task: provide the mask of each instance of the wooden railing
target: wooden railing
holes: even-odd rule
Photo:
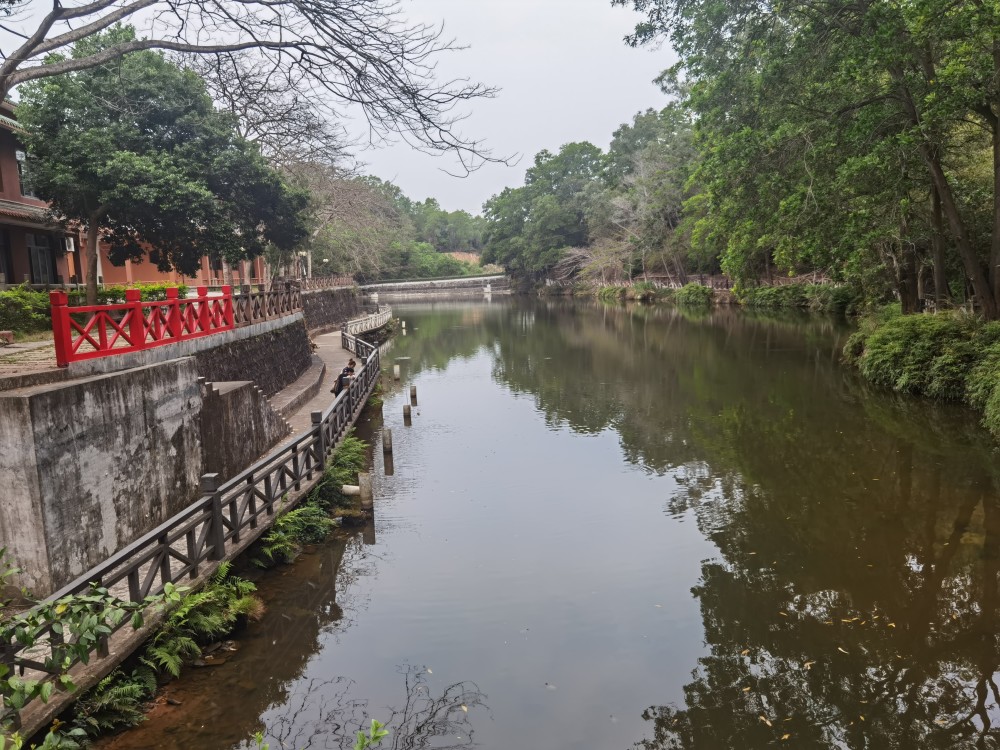
[[[176,288],[166,289],[167,299],[160,301],[142,301],[140,289],[126,289],[126,304],[69,307],[66,291],[54,291],[50,293],[52,320],[57,365],[62,368],[72,362],[127,353],[213,334],[302,311],[301,292],[288,284],[284,289],[252,292],[249,286],[234,296],[230,286],[222,286],[220,295],[210,296],[207,287],[197,287],[197,298],[180,299]]]
[[[121,599],[134,602],[163,593],[167,584],[183,584],[213,572],[219,562],[239,552],[271,525],[278,510],[291,507],[322,475],[328,458],[349,428],[377,384],[380,372],[379,349],[358,338],[344,335],[345,347],[363,359],[355,378],[325,411],[312,413],[312,427],[233,478],[220,485],[217,474],[202,475],[202,498],[50,596],[46,603],[89,592],[94,584],[102,586]],[[64,636],[50,629],[29,649],[16,641],[0,643],[0,658],[13,675],[32,672],[31,679],[55,681],[62,669],[50,663]],[[108,635],[93,650],[99,657],[108,655]],[[126,625],[127,621],[119,623],[106,622],[112,634]]]
[[[392,314],[392,308],[388,305],[380,305],[377,309],[370,314],[363,317],[349,321],[342,327],[342,331],[352,337],[368,331],[374,330],[387,324],[391,318]]]
[[[284,289],[253,292],[247,287],[242,290],[240,294],[233,297],[234,319],[237,327],[256,323],[296,312],[302,309],[301,295],[299,290],[289,286]]]

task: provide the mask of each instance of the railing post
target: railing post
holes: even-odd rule
[[[202,332],[209,332],[210,326],[208,300],[208,289],[205,285],[197,287],[198,303],[198,313],[199,327]]]
[[[234,328],[234,322],[232,288],[230,285],[223,285],[222,289],[223,297],[223,325],[227,328]]]
[[[221,495],[218,491],[219,485],[219,475],[215,473],[209,473],[201,475],[201,491],[203,495],[210,495],[211,526],[207,539],[211,549],[207,559],[214,561],[222,561],[225,557],[225,535],[224,531]]]
[[[69,316],[68,301],[68,295],[63,291],[51,291],[50,300],[53,332],[57,364],[58,367],[66,367],[69,362],[69,355],[71,348]]]
[[[183,331],[183,327],[180,307],[178,287],[171,287],[166,290],[166,296],[168,304],[167,323],[169,335],[174,341],[181,338]]]
[[[145,349],[146,328],[141,297],[141,291],[138,289],[126,289],[126,302],[129,306],[128,315],[128,322],[129,338],[133,348],[140,349]]]
[[[312,427],[316,432],[316,440],[318,460],[318,467],[321,474],[325,469],[326,447],[325,432],[323,428],[323,416],[321,411],[313,411],[311,414]]]

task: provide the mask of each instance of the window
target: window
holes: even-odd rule
[[[26,241],[30,261],[31,281],[34,284],[46,285],[55,283],[56,279],[55,268],[55,260],[49,236],[42,234],[25,233]]]
[[[26,153],[22,150],[16,150],[15,154],[17,162],[21,194],[25,197],[37,198],[30,185],[30,181],[28,172],[27,157]]]

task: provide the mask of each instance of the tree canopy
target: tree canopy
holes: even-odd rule
[[[268,245],[290,249],[306,233],[300,214],[306,203],[306,194],[289,188],[278,173],[268,166],[255,147],[236,133],[233,117],[216,111],[200,77],[166,60],[162,54],[148,51],[23,86],[17,111],[29,155],[29,179],[38,196],[51,202],[53,213],[88,230],[88,288],[96,292],[97,237],[108,243],[112,262],[141,261],[148,247],[158,252],[159,267],[193,275],[204,254],[233,262],[261,254]],[[131,29],[120,27],[78,43],[72,54],[85,57],[135,37]]]

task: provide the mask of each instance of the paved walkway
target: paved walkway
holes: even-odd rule
[[[340,330],[318,336],[314,340],[317,347],[315,354],[321,358],[326,366],[326,371],[320,386],[318,394],[311,400],[302,405],[298,410],[287,418],[292,430],[292,436],[297,435],[311,427],[311,412],[316,411],[322,411],[328,408],[336,398],[330,391],[337,377],[353,355],[348,350],[341,348],[341,335]]]
[[[56,369],[55,349],[51,337],[45,340],[29,342],[20,342],[0,347],[0,377],[7,375],[17,375],[36,372],[41,370]]]

